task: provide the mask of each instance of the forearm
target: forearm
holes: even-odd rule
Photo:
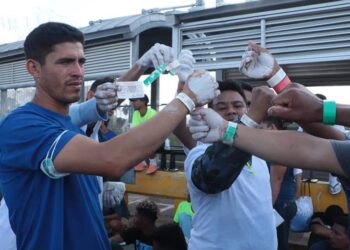
[[[346,126],[350,126],[350,105],[340,104],[336,104],[336,115],[335,124],[340,125]],[[320,108],[315,109],[311,116],[311,120],[315,122],[322,123],[323,111],[322,105]]]
[[[281,182],[278,183],[274,182],[271,180],[271,184],[272,200],[272,204],[276,204],[275,203],[280,192]]]
[[[103,150],[105,154],[110,156],[112,162],[118,162],[118,164],[122,174],[127,170],[151,155],[159,148],[169,134],[173,131],[180,121],[184,118],[188,111],[186,107],[178,99],[174,100],[161,111],[153,118],[141,125],[107,142]]]
[[[71,105],[69,109],[69,115],[71,118],[72,123],[78,127],[84,126],[84,125],[88,124],[93,123],[99,120],[106,120],[107,118],[106,114],[104,112],[101,117],[97,109],[96,102],[96,100],[97,99],[93,98],[89,100],[79,104]]]
[[[240,150],[234,147],[230,147],[224,144],[220,143],[215,143],[206,149],[205,153],[195,160],[192,167],[191,179],[195,186],[203,192],[211,194],[218,193],[230,187],[240,173],[245,164],[251,159],[251,155]]]
[[[332,231],[331,229],[327,228],[323,225],[319,224],[312,224],[310,228],[311,228],[312,233],[317,234],[315,235],[323,237],[327,238],[330,238]]]
[[[337,104],[337,108],[336,113],[337,111],[336,118],[336,124],[342,125],[345,126],[350,126],[350,105]]]
[[[315,137],[310,135],[292,131],[269,131],[252,129],[244,126],[238,125],[237,133],[235,139],[235,146],[254,155],[256,155],[266,160],[279,163],[286,166],[331,172],[344,176],[346,176],[337,159],[331,144],[328,140]]]
[[[315,136],[327,139],[342,140],[346,140],[346,137],[344,133],[336,128],[328,125],[324,125],[320,123],[308,123],[304,124],[300,124],[305,132],[306,132]]]
[[[270,169],[270,177],[272,196],[272,201],[274,205],[279,195],[282,183],[284,179],[285,174],[287,170],[288,169],[284,166],[276,164],[271,164]]]
[[[185,116],[188,111],[184,104],[176,98],[153,118],[143,124],[104,143],[97,143],[83,136],[76,136],[67,144],[64,147],[57,156],[55,160],[55,167],[59,172],[68,173],[77,172],[82,173],[99,175],[113,177],[119,177],[129,169],[146,158],[154,153],[165,139]]]
[[[142,68],[139,64],[135,63],[132,67],[131,69],[130,69],[123,75],[117,80],[119,81],[137,81],[140,77],[146,70],[146,68]]]
[[[193,140],[191,133],[189,131],[189,130],[186,125],[186,119],[183,119],[178,125],[173,132],[177,137],[184,145],[186,148],[191,149],[196,146],[196,142],[197,141]]]

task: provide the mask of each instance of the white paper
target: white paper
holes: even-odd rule
[[[118,98],[120,99],[139,98],[143,98],[144,96],[144,91],[142,82],[136,81],[124,81],[122,82],[117,82],[118,87],[119,86],[117,94]]]

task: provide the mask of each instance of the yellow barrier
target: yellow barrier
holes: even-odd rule
[[[157,196],[174,199],[175,209],[180,201],[187,200],[187,188],[185,176],[184,172],[174,172],[158,171],[152,175],[147,175],[143,172],[136,172],[135,184],[126,184],[126,193],[133,193],[151,196]]]
[[[133,193],[151,196],[156,196],[173,199],[175,204],[175,209],[179,202],[187,199],[187,186],[184,172],[181,171],[177,172],[158,171],[153,175],[146,175],[145,172],[136,172],[135,184],[126,184],[126,193]],[[329,187],[328,182],[320,182],[314,183],[310,183],[310,189],[315,212],[324,212],[329,205],[335,204],[340,206],[347,214],[348,211],[345,194],[343,190],[338,194],[332,196],[328,190]],[[307,196],[309,191],[306,182],[302,185],[306,185],[305,189]]]
[[[329,186],[328,182],[324,182],[320,181],[316,183],[310,183],[310,188],[312,200],[313,200],[314,212],[324,212],[329,205],[333,205],[334,204],[339,206],[343,209],[345,213],[348,213],[348,211],[345,194],[343,190],[339,193],[335,195],[330,194],[328,190]],[[303,183],[306,187],[305,186],[306,195],[308,195],[308,190],[307,183]],[[304,187],[301,188],[304,189]]]

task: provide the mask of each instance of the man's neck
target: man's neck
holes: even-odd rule
[[[49,110],[60,114],[65,116],[68,115],[69,109],[69,104],[63,104],[53,100],[52,98],[48,97],[44,97],[40,95],[40,94],[36,92],[32,100],[32,102]]]
[[[142,117],[145,116],[146,112],[147,114],[147,106],[143,107],[142,106],[139,110],[140,113]]]

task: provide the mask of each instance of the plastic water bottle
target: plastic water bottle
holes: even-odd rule
[[[166,64],[163,64],[159,66],[142,82],[147,86],[151,84],[160,77],[161,74],[165,71],[167,66]]]
[[[164,149],[166,150],[170,150],[171,148],[170,144],[170,140],[167,138],[165,141],[164,145]]]

